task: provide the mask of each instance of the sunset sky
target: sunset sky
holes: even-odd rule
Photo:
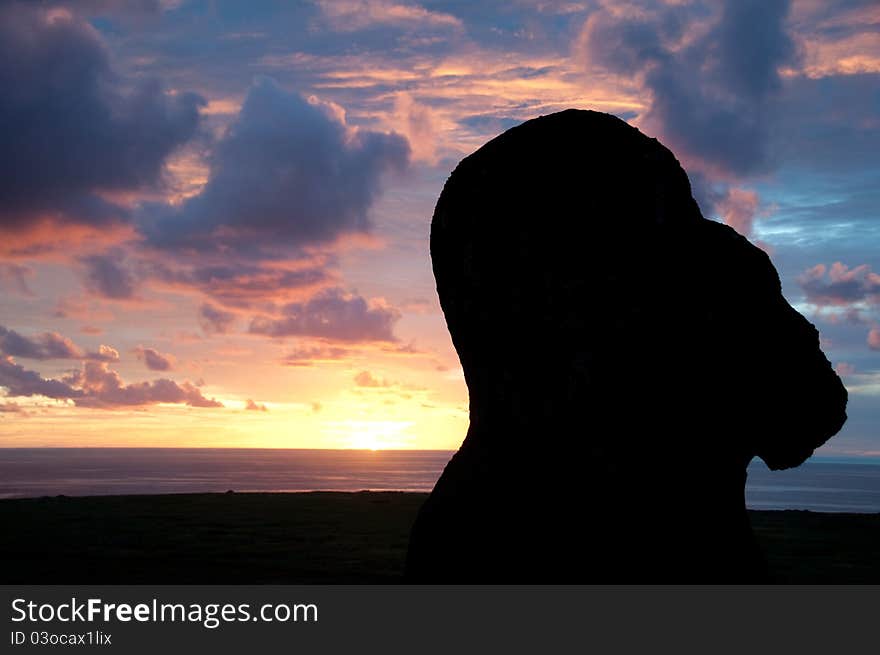
[[[0,15],[0,446],[214,446],[457,449],[467,428],[467,390],[435,296],[427,239],[434,203],[455,163],[489,139],[523,120],[571,107],[612,112],[666,143],[683,162],[705,216],[728,223],[769,252],[780,273],[786,298],[820,328],[824,350],[850,389],[849,423],[822,453],[880,456],[880,13],[876,0],[580,2],[506,1],[404,3],[391,0],[271,2],[85,0],[71,4],[2,2]],[[639,370],[624,393],[639,395]]]

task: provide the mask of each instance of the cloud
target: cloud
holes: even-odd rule
[[[868,347],[872,350],[880,350],[880,328],[874,326],[869,332],[867,337],[867,341]]]
[[[63,381],[43,378],[37,372],[28,370],[13,361],[12,356],[0,357],[0,387],[6,387],[8,396],[17,397],[24,397],[37,395],[60,400],[77,399],[83,397],[83,391],[75,388]]]
[[[133,274],[124,264],[124,258],[121,252],[116,251],[102,255],[90,255],[80,259],[86,268],[86,286],[94,294],[107,299],[118,300],[129,300],[134,298],[136,282]]]
[[[161,263],[147,264],[148,274],[152,279],[172,288],[195,289],[226,306],[244,308],[260,303],[281,301],[293,293],[300,293],[331,283],[335,278],[322,263],[307,262],[296,269],[270,267],[263,264],[239,263],[199,264],[188,267],[174,267]]]
[[[803,54],[803,70],[810,78],[859,74],[869,72],[880,72],[880,17],[875,0],[840,0],[834,3],[818,2],[798,2],[793,5],[792,17]]]
[[[321,363],[329,363],[343,361],[363,351],[346,347],[318,343],[320,344],[314,345],[298,346],[284,355],[281,361],[283,365],[300,367],[311,366]],[[417,348],[414,343],[384,342],[375,351],[383,354],[400,355],[424,355],[424,351]]]
[[[409,92],[401,92],[396,95],[394,106],[395,125],[399,125],[401,130],[409,142],[414,158],[431,163],[436,163],[436,151],[438,143],[438,119],[435,113],[429,106],[417,102]]]
[[[318,0],[318,4],[327,23],[337,31],[348,32],[383,26],[403,28],[437,29],[462,28],[462,21],[451,14],[429,10],[417,4],[404,4],[386,0]]]
[[[383,388],[392,386],[392,383],[385,379],[376,377],[368,371],[363,371],[354,376],[354,381],[358,386],[372,388]]]
[[[381,347],[382,352],[395,354],[398,355],[421,355],[427,353],[416,346],[415,341],[410,342],[405,344],[397,344],[385,345]]]
[[[23,411],[20,405],[16,403],[12,402],[5,402],[0,404],[0,414],[5,413],[22,413]]]
[[[880,308],[880,275],[872,271],[870,266],[865,264],[851,268],[840,262],[834,262],[830,268],[821,263],[809,269],[796,278],[806,297],[806,301],[815,307],[815,313],[835,323],[844,320],[852,324],[871,326],[867,336],[867,346],[873,350],[880,350],[880,330],[876,321],[876,310]]]
[[[108,308],[108,304],[104,302],[99,298],[94,298],[87,296],[63,296],[58,298],[52,316],[56,318],[72,318],[91,321],[112,320],[115,316]]]
[[[298,347],[286,354],[282,360],[282,364],[288,366],[311,366],[319,362],[337,361],[345,358],[352,352],[348,349],[334,346],[326,346],[321,345],[317,346]]]
[[[5,355],[41,360],[48,359],[78,359],[84,356],[83,351],[68,338],[54,332],[47,332],[31,338],[26,337],[13,330],[0,326],[0,351]]]
[[[27,280],[33,273],[32,269],[24,265],[9,263],[0,263],[0,285],[22,296],[34,296],[33,292],[28,285]]]
[[[753,191],[735,187],[728,189],[725,195],[716,205],[725,223],[742,235],[747,237],[751,236],[754,223],[759,205],[758,195]]]
[[[856,368],[853,364],[846,362],[839,362],[834,368],[838,375],[842,377],[852,376],[856,372]]]
[[[809,269],[798,277],[798,281],[806,296],[807,301],[820,307],[831,306],[845,306],[863,302],[870,304],[880,304],[880,275],[872,271],[870,266],[866,264],[850,268],[840,262],[834,262],[829,269],[823,264],[819,264]]]
[[[0,229],[20,231],[47,220],[86,224],[104,229],[125,217],[126,209],[99,196],[100,192],[136,190],[159,185],[167,156],[193,136],[199,123],[200,96],[190,93],[166,93],[157,80],[124,78],[112,67],[109,54],[98,32],[87,22],[65,9],[47,8],[36,3],[10,3],[0,8],[0,86],[4,90],[0,97],[0,152]]]
[[[305,302],[287,304],[282,308],[280,316],[272,318],[256,317],[251,323],[249,332],[274,337],[307,336],[346,342],[397,341],[392,328],[401,314],[394,308],[380,301],[369,302],[359,295],[343,293],[339,288],[323,290]]]
[[[267,412],[268,410],[265,404],[255,402],[251,399],[247,399],[245,407],[246,410],[255,411]]]
[[[303,52],[295,43],[261,58],[260,66],[286,76],[295,68],[313,89],[324,89],[345,103],[354,115],[403,133],[409,140],[415,158],[427,162],[460,159],[506,128],[536,116],[576,106],[626,114],[642,107],[645,99],[631,88],[611,83],[608,75],[593,76],[585,87],[582,60],[570,56],[568,44],[569,25],[561,39],[558,23],[545,25],[540,39],[496,38],[497,16],[492,18],[483,10],[456,5],[456,13],[471,11],[466,23],[478,22],[477,32],[468,35],[480,39],[463,41],[430,35],[418,38],[413,35],[395,35],[388,30],[351,35],[360,44],[356,52],[349,43],[342,49]],[[552,17],[531,15],[527,20],[556,22]],[[519,22],[523,17],[511,14],[510,19]],[[443,166],[454,166],[453,160]]]
[[[758,0],[724,1],[717,13],[710,3],[651,4],[636,2],[621,6],[607,4],[588,18],[580,39],[590,64],[633,79],[650,95],[651,103],[643,119],[657,130],[676,152],[684,152],[707,166],[740,176],[765,170],[771,165],[767,146],[773,118],[771,102],[781,87],[779,68],[796,61],[796,48],[785,26],[790,3]]]
[[[190,382],[178,383],[167,378],[129,384],[125,384],[117,372],[110,370],[105,362],[85,362],[82,369],[68,377],[66,381],[81,391],[74,401],[78,406],[103,407],[140,406],[160,403],[183,404],[194,407],[211,408],[223,407],[222,403],[215,400],[206,398],[196,386]]]
[[[227,332],[234,323],[236,316],[233,312],[228,312],[208,303],[203,303],[199,309],[199,321],[203,330],[207,333],[212,334],[223,334]]]
[[[416,314],[422,314],[437,313],[439,310],[437,302],[432,299],[424,297],[405,298],[398,306],[404,311]]]
[[[389,393],[405,400],[410,400],[416,395],[422,395],[429,390],[425,387],[403,383],[374,375],[369,371],[365,370],[355,375],[353,379],[356,385],[364,389],[383,390],[383,393]]]
[[[139,360],[143,361],[147,368],[154,371],[167,371],[173,369],[174,359],[171,355],[161,353],[155,349],[138,346],[134,351]]]
[[[86,354],[85,359],[96,361],[109,362],[115,362],[120,359],[118,351],[111,347],[101,344],[97,352],[90,352]]]
[[[119,357],[118,352],[109,346],[101,345],[97,352],[86,352],[69,338],[55,332],[45,332],[31,337],[27,337],[4,326],[0,326],[0,354],[8,356],[39,360],[58,359],[70,359],[104,361],[117,361]]]
[[[409,164],[409,146],[403,136],[351,128],[339,107],[287,92],[269,78],[261,78],[250,88],[239,115],[212,152],[209,180],[203,190],[177,207],[153,205],[146,207],[140,224],[150,243],[156,248],[262,257],[312,245],[331,243],[343,234],[365,232],[370,226],[368,211],[380,191],[383,173],[402,170]]]

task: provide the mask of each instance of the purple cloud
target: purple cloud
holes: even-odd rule
[[[104,298],[116,300],[128,300],[135,297],[135,281],[134,276],[124,263],[124,258],[121,252],[115,251],[107,254],[86,256],[81,260],[86,268],[86,286],[93,293]]]
[[[13,361],[11,357],[0,357],[0,387],[5,387],[9,396],[16,397],[43,396],[54,399],[63,400],[77,399],[83,396],[83,391],[75,388],[63,381],[43,378],[37,372],[28,370]]]
[[[203,330],[207,333],[222,334],[227,332],[234,322],[236,317],[234,313],[228,312],[208,303],[203,303],[199,309],[199,321]]]
[[[778,69],[795,61],[796,50],[785,25],[790,3],[744,0],[722,3],[719,13],[708,3],[658,5],[652,8],[646,5],[627,11],[597,10],[587,21],[583,35],[585,50],[591,62],[607,70],[639,80],[652,101],[646,117],[659,126],[665,139],[674,150],[685,152],[713,166],[737,175],[745,175],[766,169],[770,163],[768,141],[775,116],[771,102],[781,85]],[[707,29],[699,29],[701,23],[710,25]]]
[[[68,338],[54,332],[47,332],[30,338],[24,336],[13,330],[0,326],[0,353],[12,356],[38,360],[51,359],[81,359],[84,355],[83,351]]]
[[[119,359],[118,351],[106,345],[100,345],[97,352],[87,352],[77,345],[70,339],[56,332],[45,332],[31,337],[27,337],[15,331],[0,325],[0,354],[10,356],[36,360],[59,359],[68,359],[91,360],[111,362]]]
[[[147,368],[154,371],[166,371],[172,369],[174,358],[170,355],[164,354],[152,348],[146,348],[139,345],[134,351],[138,358],[143,361]]]
[[[199,122],[200,97],[191,93],[168,94],[154,79],[126,79],[112,66],[107,49],[98,32],[86,21],[65,9],[48,8],[38,3],[10,3],[0,9],[0,87],[4,90],[0,97],[0,152],[0,227],[22,228],[47,217],[91,225],[106,225],[123,217],[127,211],[95,194],[100,191],[135,190],[159,185],[167,155],[194,135]]]
[[[307,336],[346,342],[397,341],[392,328],[401,314],[392,307],[381,304],[370,304],[361,296],[344,294],[341,289],[324,290],[305,302],[287,304],[282,308],[280,317],[268,318],[262,317],[254,318],[250,326],[250,332],[272,337]]]
[[[140,406],[161,403],[184,404],[195,407],[212,408],[223,407],[221,402],[205,397],[196,385],[188,381],[180,383],[165,378],[129,384],[124,383],[118,373],[110,369],[107,361],[85,360],[81,369],[72,372],[60,379],[43,378],[38,372],[26,369],[15,362],[11,356],[0,356],[0,387],[5,387],[7,397],[18,397],[42,396],[58,400],[72,400],[77,406],[102,407]]]
[[[409,161],[409,145],[403,136],[348,127],[339,108],[287,92],[269,78],[260,78],[250,89],[239,115],[217,145],[211,159],[211,172],[205,189],[178,208],[155,206],[146,208],[140,225],[151,243],[158,248],[233,253],[252,257],[317,243],[330,243],[342,234],[364,232],[369,228],[368,210],[380,192],[382,174],[388,171],[405,169]]]
[[[276,301],[287,292],[325,285],[333,279],[330,273],[319,264],[312,264],[296,269],[284,269],[249,263],[198,264],[188,267],[173,267],[156,262],[145,265],[151,278],[171,287],[196,289],[221,304],[232,307],[248,307],[257,303]]]

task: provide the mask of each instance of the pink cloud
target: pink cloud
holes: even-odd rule
[[[436,161],[436,152],[438,144],[439,119],[430,106],[417,102],[410,93],[402,92],[396,95],[394,108],[395,122],[409,142],[414,158],[431,163]]]
[[[97,352],[93,352],[87,353],[85,359],[107,362],[115,362],[120,359],[118,351],[111,347],[103,344],[102,343],[99,347]]]
[[[370,371],[362,371],[353,378],[355,382],[359,387],[381,388],[393,386],[391,382],[385,379],[376,377]]]
[[[840,262],[834,262],[829,269],[823,264],[819,264],[809,269],[799,276],[798,280],[809,302],[818,306],[845,306],[861,302],[872,304],[880,304],[880,276],[872,271],[869,265],[865,264],[851,268]]]
[[[867,338],[867,343],[869,348],[873,350],[880,350],[880,328],[874,326],[869,332]]]
[[[462,27],[461,20],[450,14],[426,9],[418,4],[393,2],[392,0],[319,0],[318,4],[327,22],[336,30],[346,32],[359,30],[377,26],[394,26],[404,28],[451,28],[458,29]]]
[[[102,226],[94,226],[75,223],[66,223],[59,216],[43,215],[29,218],[27,222],[12,224],[0,224],[0,257],[9,260],[18,259],[60,261],[67,261],[73,253],[89,252],[97,248],[110,248],[132,239],[136,234],[132,225],[116,224]]]
[[[295,348],[284,356],[282,363],[287,366],[311,366],[317,363],[322,362],[339,361],[350,355],[352,351],[346,348],[335,346],[317,345],[319,346],[308,346]]]
[[[724,222],[742,235],[747,237],[751,236],[754,223],[759,204],[757,192],[740,188],[733,187],[728,189],[726,195],[715,205],[723,218]]]

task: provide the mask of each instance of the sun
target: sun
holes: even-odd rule
[[[413,423],[409,421],[396,421],[346,420],[338,423],[335,430],[343,436],[348,448],[369,450],[373,451],[408,447],[412,437],[404,433]]]
[[[352,435],[350,442],[351,442],[351,448],[375,451],[383,449],[383,443],[375,435],[363,434],[359,435]]]

